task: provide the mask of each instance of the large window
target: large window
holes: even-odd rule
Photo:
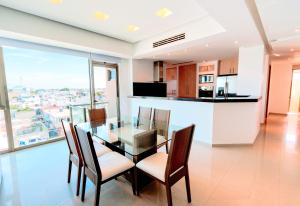
[[[3,111],[1,107],[0,109],[0,152],[8,149],[8,141],[6,129],[6,125],[5,121],[4,110]]]
[[[88,59],[80,57],[49,52],[18,48],[4,47],[3,50],[9,101],[12,127],[15,147],[23,146],[49,140],[54,138],[61,137],[63,133],[61,126],[60,119],[66,119],[70,116],[69,105],[80,104],[86,104],[90,102],[89,81]],[[0,113],[0,126],[2,131],[3,124]]]

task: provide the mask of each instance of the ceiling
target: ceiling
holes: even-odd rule
[[[0,0],[0,5],[1,5],[35,15],[63,23],[95,32],[133,43],[167,31],[171,29],[203,17],[207,16],[207,12],[194,0],[129,0],[127,1],[117,0],[62,0],[62,4],[52,4],[50,0]],[[174,13],[167,17],[163,18],[156,16],[155,13],[162,8],[168,8]],[[95,17],[95,12],[99,11],[102,12],[110,16],[106,21],[100,20]],[[139,27],[139,30],[132,32],[127,31],[130,24]]]
[[[256,0],[256,4],[264,27],[265,32],[275,54],[279,54],[281,56],[293,56],[296,52],[300,52],[300,14],[299,10],[300,6],[300,0]]]
[[[227,31],[204,38],[174,46],[166,47],[159,50],[154,50],[145,55],[139,56],[137,57],[158,60],[163,60],[171,62],[202,61],[207,61],[226,58],[239,55],[238,54],[239,47],[246,47],[258,45],[263,43],[260,35],[253,20],[250,12],[244,0],[228,0],[224,1],[216,0],[197,0],[200,6],[206,10],[210,17],[217,21]]]

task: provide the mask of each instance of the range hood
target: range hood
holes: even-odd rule
[[[164,76],[163,61],[155,61],[154,64],[153,79],[156,82],[163,82],[164,80]]]

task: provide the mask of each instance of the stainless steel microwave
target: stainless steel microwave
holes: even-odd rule
[[[214,81],[214,75],[199,75],[199,81],[200,85],[202,83],[213,83]]]

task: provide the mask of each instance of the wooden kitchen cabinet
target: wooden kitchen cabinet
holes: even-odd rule
[[[171,68],[167,68],[166,71],[166,80],[169,81],[173,80],[177,80],[177,68],[175,67]]]
[[[179,75],[178,88],[178,96],[180,97],[195,98],[196,96],[196,70],[197,72],[196,64],[193,64],[189,65],[185,65],[179,66],[179,72],[178,70]]]
[[[226,75],[236,75],[238,72],[238,59],[236,58],[228,58],[230,59],[226,59],[220,60],[219,65],[219,70],[218,74],[219,76]]]
[[[199,66],[199,73],[205,73],[214,72],[214,65],[209,65],[205,66]]]

